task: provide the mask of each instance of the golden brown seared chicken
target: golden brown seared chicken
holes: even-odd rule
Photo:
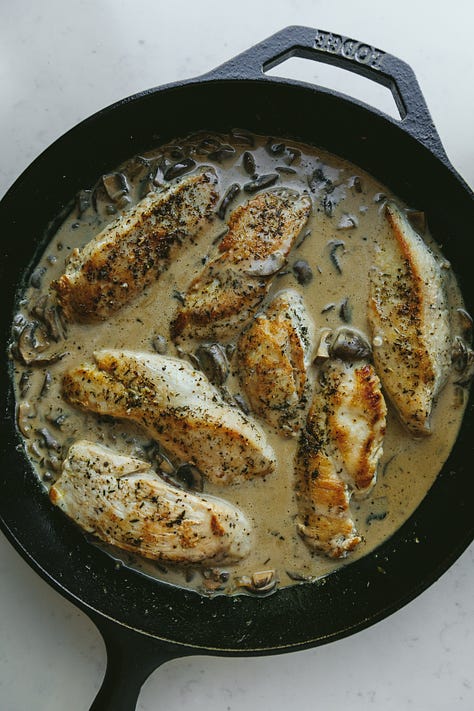
[[[212,483],[225,484],[244,479],[270,474],[275,469],[275,456],[261,428],[237,408],[233,408],[224,401],[216,388],[209,383],[205,376],[183,360],[165,356],[118,350],[105,350],[94,353],[95,365],[85,365],[66,372],[63,382],[63,393],[66,400],[72,404],[101,414],[134,421],[179,459],[196,465]]]
[[[167,483],[156,474],[149,464],[138,459],[120,455],[106,448],[83,439],[72,445],[63,464],[62,474],[50,490],[50,500],[82,528],[108,543],[148,558],[178,563],[222,563],[235,562],[249,553],[251,541],[251,527],[242,512],[232,505],[214,497],[197,495],[180,489]]]
[[[239,373],[243,388],[254,412],[274,427],[281,435],[290,436],[296,434],[302,425],[309,387],[308,375],[313,337],[313,324],[306,311],[302,297],[294,290],[288,289],[277,294],[270,303],[263,313],[258,314],[248,329],[242,334],[237,346]]]
[[[148,195],[134,207],[109,225],[82,249],[73,251],[65,272],[53,285],[65,316],[69,320],[88,322],[104,320],[137,296],[166,269],[180,246],[194,238],[205,223],[210,220],[219,196],[217,189],[217,178],[213,169],[207,168],[183,179],[165,190]]]
[[[320,404],[317,399],[311,407],[306,425],[301,434],[295,465],[296,489],[299,512],[297,526],[298,532],[309,547],[333,558],[343,558],[361,542],[350,512],[350,491],[348,485],[339,474],[337,465],[326,451],[327,434],[322,411],[319,411]]]
[[[382,244],[376,244],[374,265],[370,273],[370,290],[368,314],[373,336],[375,365],[383,385],[402,421],[413,435],[430,435],[430,417],[435,399],[446,381],[451,361],[451,341],[449,313],[439,265],[433,253],[414,230],[400,208],[391,202],[386,205],[385,213],[389,228],[389,238]]]
[[[332,457],[342,477],[349,485],[356,496],[366,496],[375,484],[378,464],[383,452],[383,441],[386,429],[386,420],[387,408],[382,394],[380,381],[370,363],[362,361],[347,362],[337,358],[328,362],[322,375],[322,387],[319,406],[325,410],[326,426],[328,437],[328,452]]]
[[[296,460],[296,486],[299,509],[299,532],[309,546],[332,557],[343,557],[360,543],[350,511],[350,500],[353,493],[357,496],[366,496],[375,484],[378,463],[382,455],[387,411],[379,380],[372,365],[367,361],[368,350],[356,333],[341,328],[330,350],[330,358],[322,367],[305,428],[302,433]]]
[[[283,266],[296,239],[307,220],[311,209],[310,197],[287,190],[262,192],[233,211],[229,220],[229,230],[218,246],[219,255],[208,262],[201,273],[191,284],[185,296],[185,300],[171,324],[171,334],[174,340],[180,343],[188,339],[228,339],[238,334],[254,314],[270,287],[272,279]]]

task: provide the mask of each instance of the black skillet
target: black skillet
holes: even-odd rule
[[[124,159],[167,140],[199,129],[222,130],[237,126],[265,134],[304,140],[348,159],[378,178],[409,204],[427,212],[431,229],[458,276],[469,312],[474,312],[472,268],[466,256],[466,238],[474,223],[474,195],[455,172],[445,154],[412,70],[397,58],[355,40],[305,27],[288,27],[202,77],[141,93],[110,106],[77,126],[47,149],[19,178],[0,204],[2,239],[1,279],[3,293],[2,332],[5,353],[18,292],[53,232],[57,218],[79,189],[93,185],[98,176],[114,168]],[[474,483],[471,468],[474,440],[470,434],[474,417],[471,398],[456,445],[428,495],[406,524],[376,551],[313,584],[304,583],[263,598],[244,596],[207,598],[160,583],[124,567],[117,569],[113,559],[93,545],[48,501],[25,456],[15,424],[13,395],[9,374],[2,369],[2,452],[0,512],[1,527],[17,550],[43,578],[91,617],[105,638],[108,656],[107,673],[92,710],[127,711],[134,710],[140,687],[152,670],[170,658],[193,654],[250,655],[277,653],[319,645],[358,631],[397,610],[435,581],[472,541],[474,529],[472,510]],[[401,116],[400,122],[333,91],[300,82],[266,77],[263,72],[294,55],[343,67],[391,88]]]

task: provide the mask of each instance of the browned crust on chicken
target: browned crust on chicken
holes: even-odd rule
[[[66,319],[87,322],[104,320],[136,297],[166,269],[179,247],[196,235],[206,221],[210,220],[219,196],[216,186],[217,178],[212,169],[207,169],[186,178],[163,191],[147,196],[134,207],[109,225],[81,250],[74,250],[64,273],[53,285]]]
[[[218,256],[208,262],[199,276],[193,280],[185,296],[185,303],[179,309],[170,327],[172,338],[180,342],[188,338],[196,339],[209,338],[229,338],[239,333],[253,315],[270,287],[273,276],[282,268],[294,242],[308,218],[311,208],[311,199],[307,196],[297,196],[272,191],[259,194],[232,212],[229,222],[229,231],[220,243]]]
[[[223,339],[231,337],[244,328],[250,317],[258,308],[270,286],[270,278],[256,278],[238,272],[232,267],[226,268],[223,260],[215,260],[203,274],[192,282],[185,297],[185,305],[179,309],[170,326],[170,335],[175,342],[180,343],[188,338],[203,339]]]
[[[244,332],[239,340],[237,348],[240,380],[250,404],[254,412],[277,429],[279,433],[285,436],[291,436],[301,428],[307,401],[308,381],[307,372],[309,365],[313,325],[306,313],[302,297],[294,290],[286,290],[276,295],[263,314],[258,314],[248,329]]]
[[[96,364],[78,367],[66,373],[63,380],[63,395],[70,404],[101,414],[131,420],[143,427],[149,434],[182,461],[195,464],[212,483],[223,484],[269,474],[275,469],[275,456],[261,428],[237,408],[230,407],[205,377],[186,362],[175,358],[124,351],[109,350],[94,353]]]
[[[350,513],[350,491],[348,485],[339,475],[336,464],[326,451],[325,446],[326,438],[318,410],[319,402],[310,411],[305,429],[302,431],[295,464],[296,484],[296,492],[298,504],[298,515],[297,530],[305,542],[310,548],[334,558],[342,558],[357,547],[361,541]]]
[[[372,365],[364,361],[346,362],[337,357],[324,365],[320,373],[305,427],[301,434],[296,460],[296,486],[299,515],[298,529],[308,546],[336,558],[345,556],[361,542],[350,512],[350,502],[352,494],[361,496],[367,494],[375,484],[377,467],[383,452],[382,445],[386,427],[386,407],[378,378]]]
[[[370,293],[368,305],[368,316],[374,338],[374,362],[384,387],[401,419],[411,433],[418,436],[430,434],[430,415],[437,395],[446,381],[450,365],[451,340],[448,308],[440,268],[433,253],[414,230],[401,210],[393,203],[388,203],[385,212],[390,231],[389,240],[376,247],[373,267],[370,273]]]
[[[276,191],[261,193],[244,204],[239,206],[231,213],[228,223],[229,229],[217,248],[220,253],[231,253],[233,260],[237,262],[248,259],[263,261],[277,250],[290,248],[293,241],[293,231],[298,230],[296,237],[303,225],[298,224],[301,219],[306,220],[310,203],[309,198],[295,202],[294,196],[290,199]]]
[[[121,455],[97,444],[83,440],[72,445],[63,464],[62,474],[50,490],[50,500],[82,528],[108,543],[150,559],[169,561],[174,563],[233,562],[245,556],[250,551],[251,535],[250,526],[241,511],[231,504],[211,496],[203,496],[179,489],[160,478],[147,462]]]
[[[386,429],[386,405],[381,390],[380,381],[371,364],[362,362],[346,363],[337,359],[329,363],[323,374],[324,384],[323,388],[324,408],[326,415],[326,426],[332,455],[341,466],[341,474],[357,495],[365,495],[375,486],[377,467],[383,452],[382,444]]]

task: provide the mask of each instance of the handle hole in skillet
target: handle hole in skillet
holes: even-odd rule
[[[340,92],[359,100],[383,112],[396,120],[400,120],[401,116],[390,89],[364,77],[335,66],[307,60],[303,58],[293,56],[284,60],[276,66],[264,71],[266,75],[291,79],[317,85]]]

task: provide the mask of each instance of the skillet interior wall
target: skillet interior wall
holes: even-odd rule
[[[325,635],[344,634],[383,615],[385,608],[397,607],[433,580],[432,570],[444,568],[468,542],[466,510],[474,485],[465,465],[474,448],[468,441],[468,423],[472,421],[472,405],[468,407],[458,441],[436,484],[415,515],[379,551],[329,576],[323,584],[296,586],[265,599],[241,598],[208,599],[152,581],[127,569],[115,570],[113,560],[91,545],[49,503],[20,448],[13,421],[13,400],[11,390],[4,422],[3,469],[0,475],[3,494],[0,511],[12,534],[34,558],[43,575],[49,576],[82,606],[89,606],[151,634],[211,649],[256,650],[274,648],[284,644],[305,645]],[[54,144],[20,179],[0,206],[0,217],[9,237],[3,242],[2,281],[4,291],[3,330],[6,342],[14,308],[13,296],[34,252],[43,245],[46,227],[80,188],[92,186],[98,176],[136,153],[198,128],[221,129],[239,126],[258,132],[286,136],[318,145],[363,167],[408,202],[428,212],[432,232],[455,267],[468,310],[473,311],[473,299],[462,236],[472,221],[472,203],[456,178],[429,153],[396,126],[359,106],[345,102],[328,92],[320,93],[289,84],[227,81],[178,86],[126,101],[91,118]],[[438,522],[448,508],[459,512],[450,524],[449,536],[443,536]],[[7,374],[3,372],[5,392],[9,389]],[[376,573],[382,565],[386,574]]]

